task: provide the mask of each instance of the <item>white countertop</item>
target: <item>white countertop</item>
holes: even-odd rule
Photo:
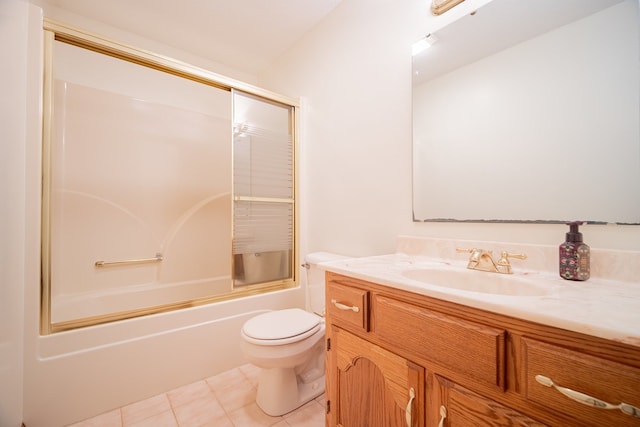
[[[532,281],[545,288],[545,295],[515,296],[467,291],[437,286],[408,278],[402,274],[409,270],[430,268],[465,269],[466,259],[450,261],[405,251],[393,254],[340,260],[318,264],[321,269],[411,292],[547,325],[629,344],[640,347],[640,285],[637,281],[615,280],[593,277],[586,281],[568,281],[561,278],[557,273],[541,271],[528,271],[517,266],[516,261],[512,262],[514,270],[513,278]],[[503,275],[496,273],[466,270],[478,275]]]

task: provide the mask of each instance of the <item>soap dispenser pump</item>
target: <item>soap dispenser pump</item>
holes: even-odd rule
[[[582,233],[579,232],[579,227],[584,222],[575,221],[567,223],[570,229],[566,236],[566,241],[559,246],[559,273],[561,277],[567,280],[582,281],[589,279],[590,275],[590,247],[584,243]]]

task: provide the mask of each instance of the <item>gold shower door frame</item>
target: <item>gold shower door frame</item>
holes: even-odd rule
[[[42,164],[42,213],[41,246],[41,334],[47,334],[120,320],[201,305],[294,287],[298,285],[298,250],[297,161],[297,122],[299,111],[299,104],[296,100],[178,61],[103,38],[50,20],[44,19],[43,129]],[[53,125],[53,48],[55,40],[61,42],[160,71],[182,78],[227,91],[237,91],[248,94],[269,103],[275,103],[291,110],[290,131],[293,141],[293,196],[290,201],[293,205],[293,245],[290,256],[291,278],[240,286],[233,286],[230,292],[222,294],[164,304],[52,323],[51,300],[51,176]],[[162,254],[157,254],[148,258],[116,260],[115,263],[140,264],[162,262]],[[95,268],[109,268],[109,264],[113,260],[98,260]],[[229,262],[233,264],[233,256],[229,252]],[[233,213],[229,212],[231,219],[233,231]],[[232,280],[234,268],[231,264]]]

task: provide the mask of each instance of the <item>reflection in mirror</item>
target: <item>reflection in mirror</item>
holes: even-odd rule
[[[578,219],[596,223],[640,224],[640,86],[638,0],[494,0],[477,11],[436,32],[437,43],[413,59],[413,213],[415,221],[563,222]]]

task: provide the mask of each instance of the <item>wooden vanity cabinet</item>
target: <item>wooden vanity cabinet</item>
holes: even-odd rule
[[[542,384],[535,379],[539,375],[546,376],[560,387],[566,387],[616,405],[622,402],[640,409],[640,348],[531,322],[327,272],[326,278],[327,366],[327,426],[358,427],[394,426],[428,427],[524,426],[640,426],[640,412],[635,416],[625,414],[619,410],[595,408],[571,400],[556,389]]]

